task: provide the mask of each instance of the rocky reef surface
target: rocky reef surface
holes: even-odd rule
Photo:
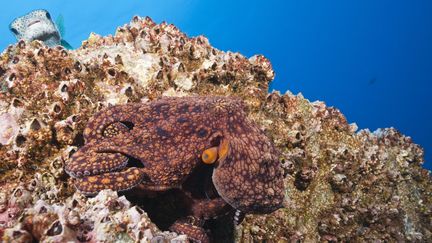
[[[247,58],[237,53],[219,51],[210,45],[204,36],[189,38],[172,24],[156,24],[149,18],[134,17],[130,24],[118,28],[114,36],[102,37],[92,33],[78,50],[67,51],[61,47],[49,48],[37,41],[31,43],[19,42],[3,51],[0,57],[0,236],[4,242],[30,242],[34,240],[44,242],[80,241],[85,242],[187,242],[186,236],[160,230],[143,210],[125,197],[111,191],[103,191],[93,198],[87,198],[76,192],[63,168],[72,153],[83,144],[82,132],[87,121],[96,112],[109,105],[151,101],[163,96],[212,95],[233,95],[243,98],[248,108],[249,118],[259,124],[282,152],[281,162],[284,169],[287,199],[286,207],[267,215],[247,215],[241,224],[235,227],[235,240],[241,242],[269,241],[274,242],[298,241],[303,242],[327,241],[382,242],[406,241],[417,242],[432,241],[432,186],[430,173],[422,167],[424,150],[393,128],[372,132],[365,130],[357,131],[356,124],[348,124],[342,112],[319,101],[310,102],[301,95],[268,93],[268,86],[275,76],[269,60],[260,55]]]

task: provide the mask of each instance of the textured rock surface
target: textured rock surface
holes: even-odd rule
[[[65,203],[50,204],[43,200],[39,200],[30,208],[25,211],[20,222],[5,230],[3,240],[7,242],[19,239],[24,240],[33,238],[42,242],[69,242],[73,241],[90,242],[130,242],[156,240],[163,240],[177,242],[186,242],[186,235],[178,236],[174,233],[162,232],[153,224],[144,212],[139,207],[131,206],[130,202],[124,197],[119,198],[115,192],[106,190],[99,193],[95,198],[87,199],[82,195],[76,194],[72,197],[67,199]]]
[[[288,240],[315,241],[413,241],[422,242],[432,240],[432,184],[429,172],[421,168],[424,153],[420,147],[394,129],[384,129],[372,133],[366,130],[356,132],[355,124],[349,124],[339,111],[320,102],[310,102],[300,95],[272,93],[268,94],[268,85],[274,76],[270,62],[259,54],[248,59],[237,53],[223,52],[211,47],[206,37],[189,38],[174,26],[163,23],[157,25],[148,18],[134,17],[131,23],[118,29],[114,36],[102,37],[92,34],[78,50],[68,51],[61,48],[48,48],[37,42],[27,43],[21,42],[7,48],[0,57],[0,233],[4,240],[19,239],[23,241],[32,237],[50,242],[67,237],[87,237],[96,242],[93,232],[106,232],[106,239],[138,240],[146,238],[185,240],[183,236],[160,232],[149,220],[146,214],[130,204],[127,200],[108,191],[93,199],[87,199],[76,193],[63,169],[71,154],[83,144],[82,130],[91,115],[105,106],[130,102],[145,102],[164,96],[211,95],[237,95],[247,103],[249,117],[257,122],[283,152],[282,162],[286,173],[287,207],[268,215],[248,215],[236,229],[236,239],[245,242],[256,240],[284,241]],[[114,201],[123,204],[116,209],[101,209],[110,220],[105,224],[94,209],[95,200],[104,203]],[[78,210],[86,220],[78,220],[73,210]]]

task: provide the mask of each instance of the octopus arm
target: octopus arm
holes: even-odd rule
[[[99,153],[90,145],[86,146],[74,153],[69,161],[70,161],[65,167],[65,171],[70,175],[77,178],[80,177],[92,175],[95,175],[120,169],[126,166],[129,159],[123,155],[119,153]]]
[[[122,191],[130,189],[141,183],[146,176],[146,174],[143,169],[137,168],[128,168],[119,172],[114,172],[106,174],[89,176],[87,177],[74,179],[76,180],[75,185],[78,190],[84,194],[89,195],[97,194],[100,190],[109,189],[116,191]]]

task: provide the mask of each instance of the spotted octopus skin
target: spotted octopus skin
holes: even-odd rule
[[[234,208],[243,212],[258,213],[269,213],[281,207],[284,199],[283,175],[279,160],[279,153],[270,140],[256,125],[247,119],[243,103],[239,98],[214,96],[206,97],[191,97],[163,98],[154,102],[120,105],[107,108],[92,117],[84,131],[85,145],[73,154],[65,169],[74,178],[77,189],[86,194],[94,194],[103,189],[126,190],[138,185],[148,190],[161,191],[180,187],[194,169],[202,162],[201,156],[206,149],[227,144],[224,156],[219,156],[213,166],[212,181],[218,193],[223,200]],[[127,165],[132,158],[143,166],[133,167]]]

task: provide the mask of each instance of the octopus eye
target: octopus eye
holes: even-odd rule
[[[124,133],[128,132],[133,128],[129,126],[128,125],[128,124],[121,122],[117,122],[109,125],[105,128],[103,132],[103,136],[107,138],[112,138]]]
[[[46,13],[46,17],[50,20],[51,20],[51,17],[49,13],[47,11]]]
[[[16,35],[18,35],[19,34],[17,30],[18,29],[12,28],[9,29]]]
[[[217,147],[213,147],[208,149],[203,152],[201,158],[202,156],[202,161],[207,164],[212,164],[216,161],[218,153],[218,149]]]

